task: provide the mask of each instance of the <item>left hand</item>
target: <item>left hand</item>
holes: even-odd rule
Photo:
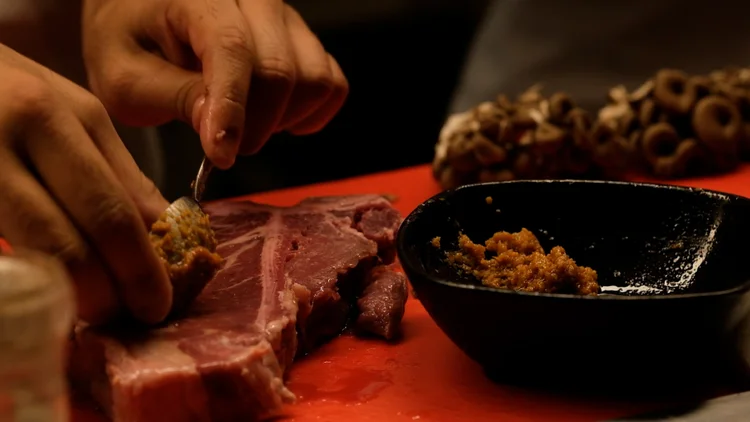
[[[348,93],[348,83],[336,60],[328,54],[297,12],[280,0],[85,0],[83,19],[84,54],[91,89],[102,101],[112,116],[129,125],[158,125],[177,118],[190,123],[199,134],[206,156],[218,167],[224,169],[232,167],[237,154],[251,154],[257,151],[273,133],[284,131],[300,135],[319,131],[331,120],[341,107]]]

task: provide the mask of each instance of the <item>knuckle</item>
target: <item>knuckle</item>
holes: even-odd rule
[[[269,80],[281,85],[290,87],[294,84],[296,76],[296,71],[295,66],[291,58],[284,55],[271,55],[260,59],[257,72],[258,76],[264,79]]]
[[[15,198],[11,196],[12,205],[17,206],[21,212],[15,213],[16,218],[12,217],[2,223],[12,236],[20,240],[21,246],[42,251],[58,258],[69,266],[83,263],[87,260],[89,251],[87,246],[70,222],[55,217],[51,213],[42,211],[38,204],[25,198]]]
[[[15,230],[23,233],[22,237],[26,239],[25,244],[31,248],[40,250],[58,258],[67,265],[73,265],[85,262],[88,255],[88,248],[81,238],[70,225],[61,223],[48,215],[41,213],[27,212],[15,222],[20,226]]]
[[[123,103],[127,101],[133,90],[135,83],[135,77],[131,72],[123,68],[109,67],[108,69],[104,69],[103,73],[100,77],[99,83],[95,84],[96,88],[94,91],[98,96],[103,105],[112,109],[115,113],[121,108]]]
[[[229,54],[229,57],[232,57],[239,62],[246,62],[251,60],[252,52],[249,43],[249,38],[245,30],[240,26],[231,25],[223,27],[219,32],[218,39],[218,46]]]
[[[333,83],[333,87],[334,95],[338,97],[345,98],[349,93],[350,86],[348,81],[346,77],[342,75],[338,75],[338,77],[334,77]]]
[[[92,196],[91,201],[91,205],[92,214],[91,218],[93,235],[99,239],[133,235],[139,229],[139,219],[135,211],[128,202],[110,194],[101,194]]]
[[[97,98],[91,95],[87,95],[81,99],[79,104],[81,112],[83,113],[87,120],[94,122],[102,122],[109,121],[109,116],[102,102]]]
[[[223,100],[230,109],[243,111],[247,100],[247,91],[245,91],[241,84],[237,83],[230,83],[225,86],[223,92]]]
[[[187,122],[191,122],[195,98],[194,94],[197,88],[202,85],[201,80],[199,79],[194,79],[181,86],[177,92],[175,98],[174,109],[178,112],[181,119]]]
[[[68,265],[76,265],[85,262],[87,258],[87,248],[81,240],[77,236],[60,233],[49,237],[46,249],[48,253],[60,259],[60,260]]]
[[[345,84],[344,85],[338,86],[335,87],[331,96],[335,98],[340,103],[339,108],[342,106],[349,94],[349,86]]]
[[[350,87],[348,82],[345,78],[341,78],[343,79],[339,81],[334,84],[334,91],[335,93],[343,98],[345,98],[349,95]]]
[[[8,98],[13,98],[13,104],[12,113],[14,118],[24,121],[27,120],[39,120],[48,118],[54,110],[55,92],[45,81],[29,75],[25,75],[16,79],[16,83],[9,87]]]
[[[335,82],[332,73],[326,68],[311,72],[303,81],[298,81],[298,83],[304,85],[311,93],[313,95],[317,97],[327,97],[335,90]]]
[[[327,125],[328,121],[326,120],[318,120],[318,121],[307,123],[295,128],[295,132],[301,135],[306,135],[316,133],[320,131]]]

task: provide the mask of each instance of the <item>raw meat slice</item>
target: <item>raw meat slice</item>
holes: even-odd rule
[[[77,328],[71,350],[71,376],[78,386],[84,386],[115,422],[247,421],[274,415],[286,403],[294,400],[294,396],[284,385],[284,373],[297,353],[303,353],[342,330],[353,313],[362,310],[356,321],[360,329],[388,338],[394,337],[403,314],[406,297],[406,280],[391,264],[394,239],[401,217],[385,198],[373,195],[307,199],[294,207],[278,208],[247,202],[226,202],[207,205],[219,244],[218,251],[225,259],[224,265],[184,317],[148,331],[118,328],[102,331],[81,325]]]
[[[289,210],[284,220],[293,244],[286,267],[286,276],[294,283],[300,308],[298,319],[299,354],[304,354],[325,340],[340,333],[345,324],[357,309],[356,298],[364,289],[368,273],[381,262],[392,262],[395,234],[401,221],[400,215],[384,197],[362,196],[311,198],[300,203],[298,207]],[[401,309],[392,319],[394,328],[398,326],[403,312],[403,305],[398,303],[406,297],[393,296],[390,308]],[[395,273],[397,278],[405,288],[405,278],[399,273]],[[373,334],[395,334],[381,330]],[[381,315],[384,321],[390,320],[388,315]],[[384,307],[378,312],[388,313]],[[361,327],[368,332],[369,325]]]
[[[376,266],[367,276],[365,280],[365,287],[357,302],[360,313],[356,321],[357,327],[361,330],[381,336],[388,339],[393,338],[397,333],[400,321],[405,311],[405,305],[408,295],[407,285],[404,281],[404,276],[391,266]]]

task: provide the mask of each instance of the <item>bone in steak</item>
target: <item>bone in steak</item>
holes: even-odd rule
[[[270,416],[278,412],[283,404],[294,400],[294,395],[284,386],[284,374],[297,354],[304,353],[342,330],[355,311],[355,328],[389,338],[397,333],[407,296],[406,279],[390,263],[393,258],[394,239],[401,217],[385,198],[375,195],[309,198],[294,207],[280,208],[245,202],[224,202],[206,206],[219,242],[218,252],[226,259],[224,265],[184,317],[154,329],[129,332],[122,329],[97,330],[83,325],[77,327],[70,360],[72,380],[87,390],[115,422],[247,421]]]

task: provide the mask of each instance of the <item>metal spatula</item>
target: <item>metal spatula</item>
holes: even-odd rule
[[[196,177],[192,187],[193,191],[193,198],[186,196],[180,197],[169,206],[165,212],[168,222],[172,223],[175,228],[173,235],[178,241],[182,236],[177,227],[174,220],[178,217],[182,217],[189,216],[194,219],[195,226],[209,230],[205,216],[200,204],[207,180],[210,173],[213,168],[213,164],[204,156]]]
[[[204,157],[193,186],[193,197],[181,197],[170,205],[151,228],[150,237],[156,251],[165,262],[173,289],[172,313],[180,313],[189,307],[189,306],[213,277],[222,261],[216,253],[217,242],[207,216],[201,208],[200,201],[205,188],[206,180],[212,168],[211,162]]]

